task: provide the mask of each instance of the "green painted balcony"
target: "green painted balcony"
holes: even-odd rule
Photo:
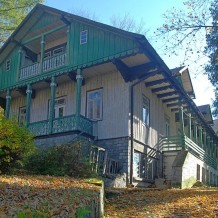
[[[215,156],[216,155],[211,152],[206,152],[205,145],[200,146],[196,144],[196,143],[186,136],[171,136],[167,137],[162,137],[160,141],[160,147],[159,149],[164,152],[170,152],[174,151],[187,150],[196,157],[215,169],[218,169],[218,162]],[[204,150],[203,148],[204,146]]]
[[[30,123],[28,127],[31,132],[36,136],[42,136],[51,134],[62,133],[73,131],[79,131],[86,134],[93,136],[94,136],[93,129],[93,124],[94,122],[83,116],[80,116],[78,122],[77,124],[77,122],[76,115],[72,115],[63,117],[59,118],[55,118],[53,121],[52,130],[52,132],[50,132],[50,125],[49,120],[45,120],[37,122],[31,123]]]
[[[63,54],[60,54],[53,56],[49,58],[46,58],[42,63],[42,67],[40,62],[36,62],[30,65],[23,67],[21,67],[20,73],[19,80],[23,80],[40,74],[46,72],[53,70],[55,70],[66,65],[66,53],[61,53]]]

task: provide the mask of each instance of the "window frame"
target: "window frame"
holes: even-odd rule
[[[102,121],[103,119],[103,89],[102,87],[97,89],[87,91],[86,94],[86,117],[91,120],[96,121]],[[100,107],[99,112],[100,110],[100,117],[98,118],[93,116],[93,118],[90,118],[89,115],[89,94],[93,93],[96,92],[100,92],[101,94],[101,98]]]
[[[21,125],[24,125],[26,122],[26,111],[25,114],[20,112],[24,109],[26,110],[26,106],[21,106],[23,107],[19,107],[18,119],[18,123]],[[23,116],[24,114],[25,118],[24,116],[24,121],[21,122],[21,114]]]
[[[150,127],[150,99],[148,98],[144,95],[142,97],[142,122],[145,126]],[[146,118],[144,115],[144,108],[146,112],[147,110]],[[146,105],[145,103],[146,100]]]
[[[80,45],[87,44],[88,38],[88,30],[84,30],[80,32]]]
[[[57,119],[67,116],[66,115],[67,100],[67,99],[66,97],[68,96],[60,96],[60,97],[55,98],[54,113],[54,117],[52,118]],[[63,116],[59,117],[61,116],[56,117],[56,113],[55,111],[56,107],[59,108],[62,106],[64,106],[63,109],[64,107],[63,112]],[[56,106],[56,101],[60,100],[63,99],[64,99],[65,102],[63,104],[57,105]],[[48,116],[47,116],[49,120],[50,110],[50,100],[52,99],[48,99]]]

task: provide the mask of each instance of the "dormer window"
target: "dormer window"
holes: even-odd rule
[[[6,62],[6,71],[10,71],[11,65],[11,59],[8,59]]]
[[[87,43],[87,39],[88,31],[86,30],[82,31],[81,30],[80,37],[80,42],[81,46],[82,44],[86,44]]]

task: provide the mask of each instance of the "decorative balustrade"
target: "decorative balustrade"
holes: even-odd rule
[[[192,154],[199,159],[203,161],[214,168],[217,169],[218,165],[217,166],[217,161],[213,158],[199,146],[186,136],[171,136],[167,137],[162,137],[160,141],[160,151],[178,151],[183,149],[187,150]]]
[[[52,134],[59,133],[67,132],[71,131],[78,130],[87,134],[92,135],[93,135],[93,125],[92,121],[86,118],[87,117],[80,116],[79,122],[77,125],[76,120],[76,116],[74,115],[69,115],[71,116],[67,116],[59,118],[55,118],[53,121],[53,123]],[[43,121],[35,122],[34,123],[30,123],[28,127],[33,134],[37,136],[46,135],[50,134],[49,133],[49,127],[50,127],[48,119]]]
[[[61,54],[57,55],[56,55],[43,61],[42,66],[42,70],[40,67],[41,64],[37,62],[31,65],[24,67],[21,68],[20,73],[19,79],[21,80],[37,75],[41,73],[41,69],[43,74],[43,72],[45,72],[56,69],[65,65],[66,63],[66,53]]]
[[[39,63],[38,62],[31,65],[21,68],[20,75],[19,79],[21,79],[19,80],[25,79],[29,77],[35,76],[35,75],[39,74]]]
[[[36,122],[34,123],[30,123],[28,127],[29,129],[34,135],[39,136],[44,135],[48,135],[49,133],[49,121],[45,120],[43,121]]]
[[[57,55],[47,59],[43,61],[43,72],[44,72],[58,68],[64,66],[66,63],[66,53],[62,53],[64,54]]]

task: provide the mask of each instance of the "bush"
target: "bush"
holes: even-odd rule
[[[35,148],[34,144],[33,143],[33,136],[29,131],[27,128],[19,126],[19,125],[16,120],[10,120],[4,117],[3,112],[4,111],[0,110],[0,173],[7,173],[11,170],[18,164],[22,164],[22,162],[23,158],[27,156],[33,152]]]
[[[33,155],[29,156],[27,160],[25,165],[25,169],[35,174],[48,175],[62,176],[66,175],[74,177],[81,177],[85,178],[88,177],[93,176],[93,172],[91,171],[91,167],[87,159],[82,155],[81,146],[80,142],[77,142],[73,144],[61,145],[38,149]]]

